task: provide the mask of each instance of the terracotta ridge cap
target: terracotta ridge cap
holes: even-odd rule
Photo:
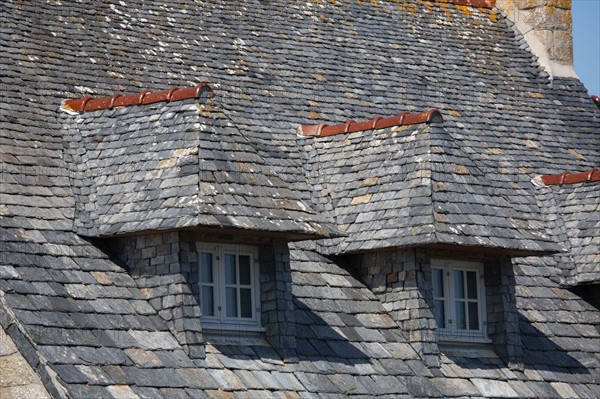
[[[577,173],[564,172],[560,174],[546,175],[540,176],[541,179],[544,185],[558,185],[579,183],[583,182],[600,181],[600,170],[595,168],[586,171]]]
[[[300,131],[303,136],[308,136],[323,137],[341,134],[380,129],[396,126],[426,123],[439,123],[443,122],[443,117],[439,110],[435,109],[431,109],[425,112],[414,114],[407,112],[401,114],[386,118],[379,116],[370,120],[358,122],[351,120],[341,124],[333,125],[328,125],[324,123],[316,125],[300,125]]]
[[[145,105],[164,101],[171,102],[194,98],[198,99],[204,91],[210,92],[210,97],[214,97],[214,92],[208,83],[202,82],[196,86],[183,88],[174,87],[164,91],[152,92],[145,90],[138,93],[123,95],[117,93],[110,97],[101,97],[99,98],[85,97],[78,99],[63,100],[61,107],[64,111],[78,113],[97,110],[110,109],[117,107],[136,105]]]
[[[600,108],[600,97],[596,96],[597,95],[592,95],[591,97],[595,104]]]
[[[479,8],[486,8],[490,9],[495,7],[496,0],[435,0],[436,2],[447,3],[451,3],[456,5],[465,6],[469,6]]]

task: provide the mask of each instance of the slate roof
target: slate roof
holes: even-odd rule
[[[73,117],[66,117],[64,130],[70,140],[70,151],[74,167],[77,207],[75,225],[78,233],[87,236],[103,236],[201,226],[277,232],[308,236],[329,236],[339,234],[332,222],[311,209],[309,202],[310,195],[307,185],[297,177],[298,164],[289,160],[285,153],[270,146],[268,140],[253,140],[221,115],[206,118],[200,113],[208,113],[193,99],[183,101],[124,107],[89,112]]]
[[[334,253],[343,253],[404,246],[425,245],[456,245],[491,248],[527,253],[544,252],[556,252],[562,249],[546,231],[537,205],[519,204],[513,188],[489,178],[465,150],[461,139],[454,139],[441,124],[414,127],[406,126],[308,140],[306,144],[309,163],[306,168],[314,186],[323,188],[314,195],[322,206],[323,211],[334,214],[339,225],[349,237],[333,241],[338,244],[332,249],[323,249]]]
[[[72,397],[204,397],[209,396],[337,397],[346,393],[358,396],[431,397],[595,397],[600,389],[598,309],[558,283],[565,269],[578,271],[588,283],[589,254],[573,256],[586,242],[583,234],[567,241],[544,216],[531,180],[534,175],[587,170],[600,164],[598,127],[600,112],[578,80],[549,78],[539,67],[523,40],[500,12],[433,2],[376,3],[230,2],[170,2],[133,0],[121,3],[85,2],[0,2],[0,13],[7,15],[0,30],[2,98],[0,105],[0,322],[55,398],[65,391]],[[92,162],[72,171],[72,159],[86,147],[72,147],[73,120],[92,124],[96,116],[106,129],[101,137],[128,130],[125,122],[112,124],[106,116],[136,117],[141,122],[176,111],[163,128],[181,126],[193,150],[197,143],[195,124],[209,118],[206,128],[230,133],[211,140],[213,147],[239,143],[264,164],[263,178],[279,175],[282,184],[298,184],[298,192],[287,193],[318,212],[327,206],[308,197],[305,188],[325,189],[306,182],[303,165],[319,170],[303,146],[320,147],[318,140],[296,137],[298,125],[325,122],[334,124],[438,107],[445,117],[444,125],[367,133],[367,137],[395,135],[399,142],[410,133],[444,138],[443,154],[463,159],[482,185],[475,187],[489,198],[497,189],[505,196],[486,205],[509,215],[528,217],[523,233],[542,254],[568,242],[572,251],[565,255],[514,259],[517,303],[526,362],[524,371],[510,370],[490,351],[444,352],[440,373],[427,369],[366,287],[340,264],[302,246],[292,250],[292,281],[300,352],[298,363],[284,364],[264,342],[251,345],[207,345],[206,360],[190,360],[126,270],[113,262],[95,244],[77,234],[125,233],[147,228],[86,220],[85,212],[98,212],[101,200],[82,202],[81,196],[91,195],[92,176],[75,174],[92,170]],[[63,99],[193,86],[202,81],[215,82],[215,117],[199,116],[180,104],[159,104],[139,109],[115,109],[72,118],[59,113]],[[550,188],[566,226],[585,224],[575,210],[584,200],[597,198],[598,184]],[[389,247],[385,240],[350,235],[341,250]],[[312,235],[319,220],[290,227],[293,231]],[[464,174],[438,172],[442,183],[462,181]],[[510,241],[493,245],[512,251],[532,248]],[[496,235],[513,230],[504,217],[498,220]],[[117,201],[112,216],[125,212],[126,203]],[[535,236],[533,228],[539,220],[547,224]],[[167,155],[178,151],[165,139]],[[449,216],[469,216],[469,212],[449,212]],[[102,145],[89,139],[90,151]],[[240,224],[255,222],[247,214]],[[341,136],[324,143],[348,140]],[[460,236],[466,245],[472,235]],[[237,203],[226,204],[241,212]]]

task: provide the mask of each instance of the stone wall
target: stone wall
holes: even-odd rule
[[[13,399],[28,398],[43,399],[50,398],[40,379],[17,349],[12,339],[5,333],[4,329],[0,325],[0,399]]]
[[[430,262],[422,251],[409,249],[394,251],[371,253],[358,256],[354,265],[365,282],[378,297],[390,315],[399,325],[402,331],[407,334],[407,338],[430,367],[440,367],[439,356],[436,334],[436,323],[432,312],[433,304]]]
[[[516,306],[514,273],[511,260],[507,257],[502,257],[496,262],[485,262],[484,267],[485,271],[484,276],[486,296],[487,316],[487,333],[489,337],[493,341],[496,353],[513,369],[522,369],[522,345],[520,337],[518,314]]]
[[[538,62],[553,76],[576,77],[573,67],[572,23],[571,0],[497,0],[497,7],[504,11],[524,37],[532,51],[538,58]]]
[[[286,242],[263,237],[238,236],[230,234],[188,232],[171,232],[113,239],[107,241],[109,249],[128,270],[149,302],[167,323],[170,329],[184,349],[193,358],[201,358],[205,357],[199,300],[197,243],[219,243],[257,246],[259,250],[259,258],[261,309],[261,322],[265,330],[265,338],[286,362],[295,361],[296,355],[295,328],[292,295],[290,260],[288,247]],[[245,333],[241,330],[235,333]]]
[[[355,257],[353,264],[363,280],[379,298],[393,319],[397,322],[409,341],[429,366],[435,368],[440,366],[438,339],[436,335],[436,324],[433,312],[433,298],[431,264],[431,259],[465,259],[465,254],[454,251],[429,251],[421,249],[407,249],[401,250],[363,254]],[[515,282],[510,257],[469,253],[469,259],[484,262],[484,281],[486,294],[487,334],[492,341],[495,352],[512,368],[518,369],[522,367],[522,352],[515,295]]]
[[[181,246],[189,243],[180,243],[180,232],[169,232],[132,237],[127,237],[110,240],[110,247],[113,252],[129,271],[148,301],[165,321],[180,344],[191,358],[204,358],[204,349],[200,319],[200,309],[197,301],[197,297],[193,295],[189,281],[195,263],[188,261],[186,254],[190,252]]]

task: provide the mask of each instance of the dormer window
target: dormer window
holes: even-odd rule
[[[232,245],[198,244],[197,248],[198,252],[199,277],[199,297],[202,314],[202,324],[205,329],[234,330],[260,330],[260,308],[259,285],[258,252],[256,248],[250,246]]]
[[[486,319],[485,296],[483,278],[483,264],[477,262],[457,261],[432,259],[432,274],[434,309],[434,314],[437,325],[437,334],[439,339],[460,340],[486,339]]]

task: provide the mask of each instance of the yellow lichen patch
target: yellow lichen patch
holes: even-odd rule
[[[443,214],[437,213],[438,212],[434,213],[434,217],[437,222],[442,222],[446,223],[450,221],[449,220],[447,216]]]
[[[579,154],[576,150],[572,149],[568,149],[569,153],[570,153],[574,156],[579,160],[586,160],[586,159],[583,155]]]
[[[471,16],[472,14],[471,8],[468,6],[460,5],[456,5],[456,9],[464,14],[468,16]]]
[[[313,107],[318,107],[319,105],[319,103],[315,101],[311,100],[308,100],[309,105]]]
[[[497,22],[498,18],[498,14],[496,10],[492,10],[491,12],[487,13],[489,19],[493,22]]]
[[[400,126],[395,126],[391,128],[391,131],[395,133],[398,132],[400,132],[408,130],[412,128],[412,126],[408,125],[398,125]]]
[[[371,103],[368,101],[364,100],[360,103],[364,106],[371,106]]]
[[[539,148],[539,146],[535,141],[528,139],[523,141],[528,148]]]
[[[360,186],[363,187],[371,186],[376,184],[378,180],[378,178],[376,177],[370,177],[361,181]]]
[[[252,98],[248,95],[244,93],[240,93],[239,97],[243,100],[250,101]]]
[[[485,151],[491,154],[499,155],[504,153],[504,152],[501,148],[493,147],[495,148],[490,148]]]
[[[172,167],[176,165],[177,161],[177,157],[171,157],[173,158],[165,159],[163,160],[158,163],[157,168],[158,169],[160,169]]]
[[[368,195],[357,196],[359,197],[354,197],[351,202],[351,205],[362,204],[367,203],[371,200],[372,196],[372,194],[366,194]]]
[[[460,117],[461,115],[458,111],[452,110],[447,110],[447,113],[452,116],[456,117]]]
[[[310,28],[309,31],[310,33],[314,33],[314,34],[318,33],[319,30],[316,28]]]
[[[310,111],[309,114],[313,119],[322,119],[320,115],[316,112],[312,111]]]
[[[395,43],[390,46],[395,49],[400,49],[401,47],[402,46],[396,43]]]
[[[504,174],[509,174],[511,173],[509,169],[505,168],[500,168],[499,171],[499,173]]]
[[[518,169],[520,173],[526,174],[530,174],[531,172],[530,168],[526,167],[521,167]]]
[[[313,77],[317,80],[322,82],[326,81],[326,79],[324,75],[320,73],[315,73],[314,75],[313,73]]]
[[[344,96],[349,99],[355,99],[359,97],[355,94],[350,92],[346,92],[345,94],[344,92]]]
[[[518,183],[513,182],[509,182],[508,184],[510,188],[515,189],[519,189],[521,188]]]
[[[407,179],[422,178],[430,178],[431,176],[431,170],[427,169],[422,169],[424,170],[419,170],[412,172],[407,175]]]
[[[470,172],[467,167],[463,165],[451,164],[451,167],[454,172],[458,174],[470,174]]]
[[[537,98],[544,98],[544,95],[542,93],[538,92],[527,92],[524,94],[526,97]]]

